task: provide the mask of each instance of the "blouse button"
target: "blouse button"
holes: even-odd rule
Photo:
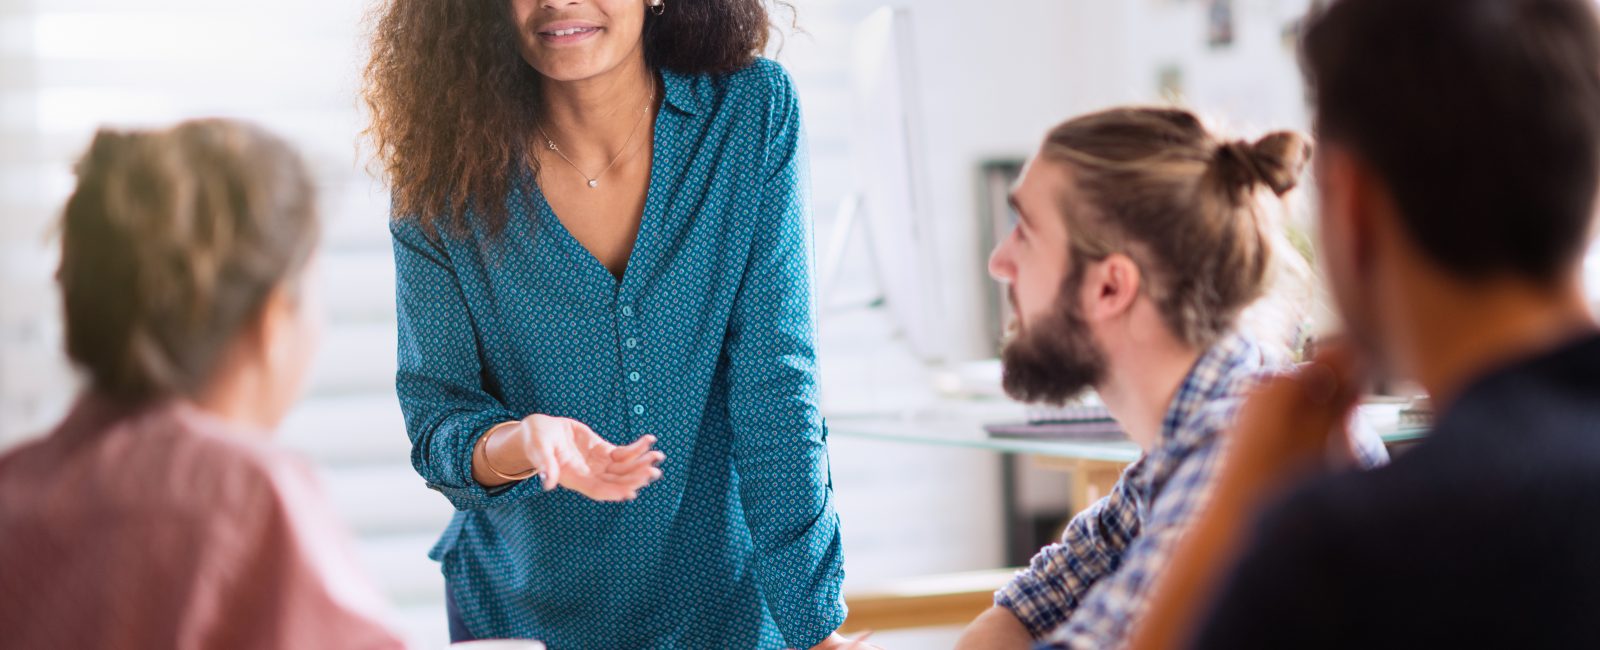
[[[633,317],[633,312],[632,307],[626,305],[622,307],[621,312],[624,317]]]
[[[640,373],[635,371],[629,373],[628,377],[630,381],[634,382],[638,382],[640,379]]]
[[[630,349],[636,348],[638,344],[637,338],[628,338],[625,342],[625,346]]]
[[[633,413],[636,415],[643,415],[644,411],[644,407],[641,405],[635,405],[633,408]]]

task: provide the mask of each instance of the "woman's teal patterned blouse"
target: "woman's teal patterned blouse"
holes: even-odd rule
[[[471,235],[428,234],[411,218],[391,221],[397,274],[399,394],[417,472],[459,510],[433,551],[468,629],[477,637],[530,637],[559,648],[806,648],[822,640],[842,622],[842,553],[822,420],[817,405],[807,174],[800,110],[791,79],[779,65],[763,58],[742,71],[719,75],[683,75],[661,70],[664,93],[655,126],[652,170],[640,232],[620,282],[569,234],[538,191],[508,195],[509,224],[498,238],[475,226]],[[666,456],[663,478],[630,503],[597,503],[565,489],[542,493],[536,480],[487,491],[470,476],[473,441],[493,425],[535,413],[575,418],[618,445],[652,433]]]

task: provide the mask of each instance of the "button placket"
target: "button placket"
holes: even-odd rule
[[[628,410],[634,417],[643,416],[646,410],[644,404],[642,388],[640,384],[643,375],[637,370],[642,356],[639,352],[642,343],[636,333],[635,310],[631,304],[623,303],[619,308],[621,332],[625,335],[622,344],[624,349],[622,355],[623,365],[622,370],[627,381],[624,390],[630,404]]]

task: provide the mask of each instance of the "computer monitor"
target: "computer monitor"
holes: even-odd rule
[[[871,14],[859,24],[855,32],[851,72],[854,105],[851,142],[859,204],[885,305],[915,354],[928,361],[944,357],[946,338],[942,324],[950,316],[941,309],[941,282],[933,217],[927,203],[922,127],[916,81],[911,16],[908,9],[885,7]]]

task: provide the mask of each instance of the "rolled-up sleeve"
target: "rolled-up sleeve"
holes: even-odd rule
[[[1053,649],[1116,648],[1126,646],[1134,623],[1146,612],[1153,581],[1166,566],[1181,537],[1203,509],[1209,497],[1221,446],[1216,429],[1201,435],[1206,442],[1182,455],[1167,480],[1159,481],[1163,486],[1149,505],[1149,511],[1136,535],[1129,540],[1117,559],[1114,571],[1092,584],[1086,594],[1082,594],[1072,615],[1037,647]]]
[[[1060,542],[1044,547],[1026,567],[996,594],[995,604],[1010,610],[1035,639],[1043,638],[1065,623],[1077,610],[1092,587],[1111,574],[1121,565],[1123,553],[1140,531],[1137,504],[1131,485],[1144,468],[1143,461],[1126,471],[1108,494],[1074,517],[1067,526]]]
[[[845,611],[840,592],[843,575],[842,548],[829,471],[825,428],[818,411],[806,166],[798,101],[786,75],[779,74],[767,112],[769,149],[761,171],[762,194],[757,209],[750,256],[735,302],[724,353],[728,356],[735,470],[747,523],[756,548],[755,568],[767,605],[788,645],[806,649],[822,640],[843,622]]]
[[[390,221],[395,260],[398,339],[396,388],[411,443],[411,463],[431,488],[443,494],[459,510],[481,509],[538,493],[532,480],[487,490],[472,477],[472,457],[477,438],[496,424],[521,418],[485,389],[478,334],[440,238],[429,236],[415,220],[402,218]]]

